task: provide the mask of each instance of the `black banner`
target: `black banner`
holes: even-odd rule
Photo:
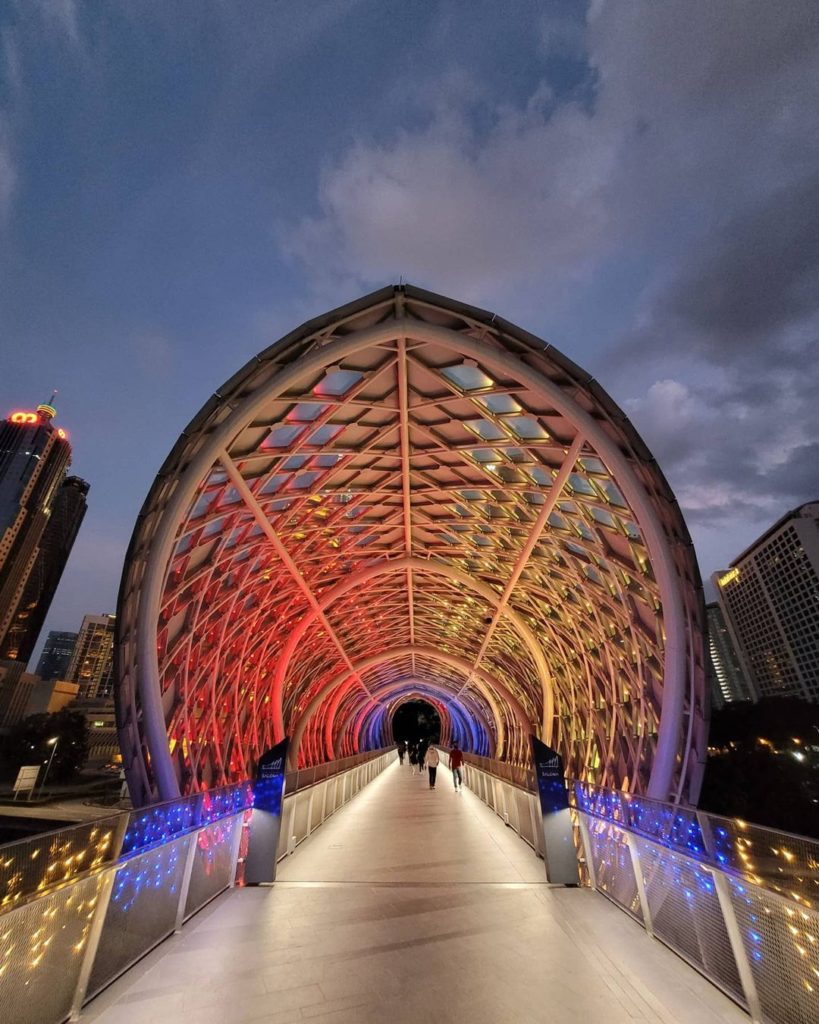
[[[284,791],[286,760],[289,739],[286,738],[262,755],[258,763],[254,788],[254,805],[250,823],[250,833],[244,872],[245,885],[253,885],[274,882],[276,874],[276,857],[281,826],[281,816]]]
[[[262,810],[277,815],[281,813],[286,765],[286,760],[289,738],[285,738],[262,755],[258,763],[256,777],[254,785],[254,809]]]
[[[535,766],[541,810],[544,815],[551,814],[567,809],[569,805],[565,781],[563,761],[559,753],[532,735],[531,740],[532,752]]]
[[[574,886],[579,882],[578,867],[562,759],[558,752],[554,750],[532,735],[531,745],[539,795],[544,843],[544,856],[548,882]]]

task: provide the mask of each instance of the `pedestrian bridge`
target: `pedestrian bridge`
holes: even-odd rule
[[[86,1014],[109,1022],[164,1020],[177,1011],[221,1022],[302,1020],[487,1021],[561,1019],[727,1021],[741,1017],[797,1024],[819,1021],[819,935],[813,903],[819,851],[809,842],[696,814],[708,736],[701,585],[690,537],[668,483],[630,422],[594,379],[551,346],[492,314],[403,284],[382,290],[309,322],[258,355],[213,394],[174,444],[140,512],[124,566],[117,614],[117,722],[134,811],[4,849],[0,935],[0,1005],[14,1023],[49,1024]],[[569,774],[574,836],[585,884],[569,890],[549,887],[537,855],[545,852],[529,764],[531,734],[560,754]],[[391,725],[402,703],[421,698],[438,711],[443,746],[455,740],[467,754],[467,793],[429,789],[395,764]],[[259,766],[286,737],[291,746],[278,846],[262,859],[284,862],[273,889],[242,888],[246,825]]]
[[[819,1020],[819,916],[813,908],[819,843],[580,783],[570,786],[584,886],[576,888],[549,885],[539,856],[538,807],[530,773],[471,756],[465,768],[467,789],[457,794],[444,766],[434,791],[389,749],[287,774],[277,880],[272,886],[241,886],[251,787],[240,784],[25,840],[0,849],[0,999],[5,1024],[57,1024],[70,1018],[109,1024],[164,1022],[181,1013],[198,1022],[278,1024],[297,1021],[414,1023],[422,1016],[467,1024],[503,1021],[653,1021],[706,1024],[749,1020],[804,1024]]]

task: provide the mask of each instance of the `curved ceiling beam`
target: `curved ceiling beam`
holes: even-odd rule
[[[415,571],[440,576],[462,585],[494,607],[497,615],[503,615],[514,627],[532,658],[539,675],[543,693],[543,708],[542,735],[546,744],[551,742],[554,717],[554,696],[550,671],[540,645],[521,616],[507,604],[503,605],[499,596],[491,587],[453,566],[437,560],[410,556],[382,561],[354,572],[322,596],[317,609],[307,614],[292,630],[277,662],[271,699],[273,705],[274,727],[279,740],[285,735],[281,706],[285,681],[292,658],[307,630],[316,622],[319,612],[325,613],[338,599],[380,575]]]
[[[465,674],[472,670],[472,663],[465,659],[440,650],[419,645],[406,645],[380,652],[354,663],[355,672],[360,673],[378,665],[409,655],[423,656],[431,660],[440,662]],[[475,686],[495,711],[493,688],[503,698],[524,734],[528,734],[531,724],[525,712],[513,694],[501,683],[483,670],[478,669],[475,673]],[[326,695],[352,678],[353,672],[347,672],[326,682],[307,706],[292,730],[290,749],[291,764],[296,765],[303,734],[309,720]],[[496,717],[499,753],[503,748],[503,717],[498,711]]]

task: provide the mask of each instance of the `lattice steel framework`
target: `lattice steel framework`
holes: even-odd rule
[[[705,753],[706,703],[703,668],[701,587],[694,554],[679,508],[656,463],[624,415],[593,379],[544,342],[486,312],[407,286],[386,288],[303,326],[256,357],[211,398],[181,436],[150,490],[131,541],[119,596],[117,721],[129,783],[137,803],[248,776],[261,752],[288,732],[298,764],[311,764],[387,743],[393,710],[409,696],[424,696],[438,707],[445,735],[475,752],[514,761],[526,760],[530,730],[562,751],[572,774],[597,783],[675,800],[696,797]]]

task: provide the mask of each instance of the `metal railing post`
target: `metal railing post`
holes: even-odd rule
[[[130,815],[124,812],[116,825],[114,840],[115,860],[110,867],[106,869],[97,898],[80,969],[72,1000],[69,1021],[75,1021],[79,1019],[99,946],[118,868],[118,862]]]
[[[244,810],[236,818],[236,832],[232,842],[231,851],[231,857],[230,861],[231,865],[229,888],[235,888],[237,878],[242,836],[244,828]]]
[[[197,846],[197,841],[200,829],[188,835],[188,844],[185,863],[180,888],[175,920],[174,932],[179,933],[182,928],[189,889]]]
[[[577,816],[586,862],[590,885],[592,889],[597,889],[597,874],[592,852],[592,844],[587,822],[583,813],[578,811]]]
[[[112,867],[105,872],[95,906],[93,919],[91,924],[80,970],[72,1001],[69,1021],[76,1021],[80,1019],[81,1011],[83,1005],[100,941],[117,871],[117,867]]]
[[[709,869],[713,879],[716,893],[742,987],[748,1006],[748,1010],[754,1024],[761,1024],[763,1017],[758,993],[750,962],[747,955],[740,928],[734,911],[727,877],[717,869]]]
[[[642,912],[644,927],[649,936],[654,937],[652,918],[640,861],[639,852],[635,838],[626,830],[619,830],[624,837],[629,850],[632,868],[636,883],[637,890]]]

